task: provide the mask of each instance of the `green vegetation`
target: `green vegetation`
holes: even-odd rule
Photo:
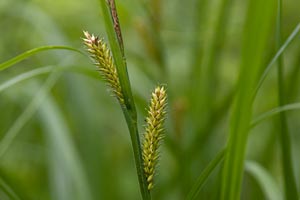
[[[300,193],[300,161],[298,154],[300,150],[299,120],[300,116],[300,27],[299,2],[295,0],[284,1],[260,0],[235,1],[231,0],[199,0],[189,1],[167,0],[131,0],[61,1],[39,0],[24,1],[0,1],[0,159],[0,200],[54,200],[145,199],[188,200],[197,199],[248,200],[257,199],[284,200],[298,200]]]

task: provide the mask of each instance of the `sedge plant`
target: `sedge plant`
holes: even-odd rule
[[[99,0],[102,9],[101,16],[107,35],[107,41],[86,31],[80,34],[81,24],[73,22],[67,25],[79,31],[72,31],[77,43],[83,36],[83,44],[110,92],[120,106],[128,127],[134,160],[123,150],[130,149],[127,141],[111,133],[124,130],[121,123],[116,123],[113,109],[116,104],[99,92],[98,88],[93,88],[89,81],[99,81],[99,74],[80,63],[86,61],[79,56],[72,56],[69,63],[63,53],[50,56],[53,50],[84,53],[75,48],[61,45],[43,46],[26,51],[0,64],[0,108],[1,112],[0,129],[4,131],[0,138],[0,199],[24,200],[29,199],[84,200],[107,199],[135,199],[139,192],[143,200],[156,199],[188,200],[209,199],[238,200],[263,199],[282,200],[299,199],[299,161],[296,153],[299,148],[298,132],[299,92],[299,39],[300,25],[292,8],[298,8],[291,1],[251,0],[240,1],[226,0],[213,1],[199,0],[182,2],[155,0],[131,1]],[[43,9],[39,13],[33,3],[27,1],[28,7],[20,6],[26,14],[14,15],[18,6],[11,6],[7,9],[2,9],[6,2],[0,5],[1,15],[0,28],[2,32],[0,51],[3,58],[26,45],[16,37],[10,38],[7,34],[11,27],[6,24],[18,24],[14,18],[21,20],[25,19],[22,34],[26,36],[26,43],[34,40],[34,46],[38,40],[30,35],[46,36],[46,43],[55,44],[52,38],[68,38],[57,43],[69,44],[68,37],[60,37],[60,26],[51,26]],[[20,72],[11,66],[34,65],[48,60],[51,65]],[[168,83],[168,96],[165,85],[158,84],[148,96],[146,90],[158,83]],[[44,154],[39,135],[42,130],[46,150]],[[167,102],[169,107],[168,128],[164,128],[166,116]],[[51,50],[44,60],[35,54]],[[90,3],[83,3],[90,9],[98,9]],[[65,7],[58,5],[71,12],[75,5]],[[145,122],[143,130],[138,127],[143,118]],[[127,30],[122,37],[121,22]],[[51,31],[44,31],[41,25],[46,24]],[[96,25],[89,17],[87,25]],[[42,175],[47,167],[47,181]],[[66,13],[58,12],[67,21]],[[129,76],[127,62],[133,73]],[[277,65],[277,74],[271,73]],[[88,15],[80,15],[82,21]],[[97,132],[110,133],[102,136]],[[51,62],[57,58],[60,63]],[[137,179],[131,178],[131,171]],[[103,112],[94,112],[97,108]],[[32,25],[27,26],[27,19]],[[109,116],[103,113],[111,112]],[[132,170],[135,164],[136,172]],[[109,177],[113,172],[114,178]],[[90,16],[97,12],[90,12]],[[162,142],[165,148],[161,149]]]
[[[163,127],[163,123],[165,119],[165,110],[167,102],[167,96],[166,91],[163,87],[157,86],[152,94],[148,113],[146,128],[142,145],[140,146],[140,139],[139,135],[136,135],[131,139],[136,139],[132,142],[136,159],[136,162],[141,189],[143,199],[151,199],[150,192],[154,185],[153,181],[155,173],[155,169],[158,161],[159,153],[158,148],[163,136],[162,137]],[[129,110],[127,110],[125,96],[120,83],[120,77],[113,60],[112,54],[106,43],[101,39],[84,31],[84,43],[95,64],[112,92],[119,102],[122,108],[126,118],[128,118]],[[138,129],[136,123],[132,124],[132,117],[127,122],[130,131],[137,130],[131,134],[136,134]],[[117,34],[120,42],[121,35]],[[119,25],[117,31],[120,33]],[[143,160],[141,163],[141,155]],[[143,169],[143,172],[138,170]],[[131,102],[128,99],[127,102]]]

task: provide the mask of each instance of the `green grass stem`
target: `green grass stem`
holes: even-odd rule
[[[186,199],[189,200],[194,200],[199,199],[199,194],[202,187],[205,183],[210,175],[219,164],[223,161],[225,152],[225,149],[224,149],[220,151],[215,157],[207,166],[202,172],[191,189]]]
[[[292,149],[291,138],[288,126],[287,117],[286,119],[286,114],[284,111],[279,113],[279,130],[281,149],[281,153],[283,169],[284,184],[285,192],[285,199],[299,199],[298,195],[296,182],[294,173],[293,169],[292,156]],[[283,106],[285,104],[286,98],[284,82],[284,67],[283,54],[278,58],[277,62],[278,94],[279,106]],[[281,44],[281,40],[282,11],[282,0],[277,0],[277,7],[276,40],[276,48],[279,49]]]
[[[257,93],[261,87],[264,81],[272,68],[278,60],[278,59],[283,53],[286,49],[296,37],[298,34],[300,30],[300,23],[297,24],[297,25],[289,36],[279,49],[278,49],[276,53],[267,66],[262,74],[254,91],[253,98],[253,99],[256,97]]]
[[[192,199],[196,199],[200,192],[207,179],[217,166],[223,161],[226,149],[225,147],[224,149],[219,152],[214,158],[206,167],[202,172],[194,184],[187,197],[188,200]],[[254,118],[251,123],[249,129],[250,130],[252,129],[260,123],[267,119],[276,115],[282,112],[298,110],[300,110],[300,103],[293,103],[295,104],[290,104],[275,108],[260,115]],[[246,162],[246,170],[251,171],[256,171],[251,174],[258,177],[256,178],[259,179],[260,169],[255,169],[258,167],[254,166],[250,166]],[[264,189],[270,187],[266,181],[258,180],[260,182],[260,186]],[[261,178],[264,179],[272,179],[267,177],[265,178]],[[270,193],[268,188],[266,193]],[[265,196],[270,196],[269,194]],[[268,185],[264,185],[264,183],[266,184]]]
[[[75,144],[70,136],[72,135],[67,124],[68,124],[64,117],[64,116],[59,107],[51,96],[45,93],[45,97],[43,102],[43,106],[40,108],[38,113],[45,133],[45,140],[48,145],[49,149],[49,159],[51,171],[52,186],[59,198],[55,196],[51,198],[61,200],[66,199],[81,200],[92,200],[92,195],[84,167],[82,162],[77,151]],[[63,177],[69,181],[64,182],[65,186],[63,190],[60,188],[60,184],[59,182],[64,180],[55,178],[55,177],[59,176],[62,170],[67,173]]]
[[[39,107],[42,103],[46,96],[46,95],[55,84],[61,75],[61,72],[53,72],[47,79],[35,96],[25,109],[22,114],[18,117],[14,123],[10,128],[4,135],[4,136],[0,142],[0,158],[4,155],[20,131],[29,120],[35,114]]]
[[[276,180],[272,177],[270,173],[259,164],[253,161],[246,161],[245,164],[245,170],[248,174],[252,176],[258,184],[263,192],[265,197],[265,199],[274,200],[283,200],[283,194],[281,190],[276,182]]]
[[[242,178],[243,176],[245,153],[247,143],[249,126],[252,114],[252,93],[251,93],[256,85],[263,62],[263,57],[267,42],[269,29],[270,27],[273,14],[275,7],[275,3],[271,0],[260,1],[258,0],[252,0],[248,2],[248,9],[245,24],[242,52],[241,69],[238,82],[238,87],[236,97],[231,116],[230,132],[225,155],[222,180],[221,185],[221,200],[235,200],[240,199]]]
[[[191,199],[197,199],[198,196],[203,186],[207,180],[210,175],[219,164],[223,161],[225,153],[226,148],[222,150],[214,157],[214,158],[205,168],[197,179],[189,193],[186,199],[190,200]],[[267,119],[276,115],[282,112],[295,110],[299,110],[300,108],[300,103],[293,103],[295,104],[290,104],[275,108],[262,114],[258,116],[253,119],[249,128],[250,131],[252,129],[260,123]],[[251,171],[259,171],[257,173],[253,172],[255,176],[259,176],[260,172],[259,173],[260,169],[256,169],[257,167],[250,164],[246,164],[246,170]],[[268,185],[264,185],[265,181],[257,180],[259,181],[262,188],[266,188],[270,187]],[[268,178],[261,178],[264,179],[271,179],[267,177]],[[259,179],[259,177],[256,178]],[[266,195],[269,196],[271,195]]]
[[[5,193],[7,196],[8,198],[9,196],[10,200],[21,200],[21,199],[18,194],[14,191],[10,184],[8,184],[1,176],[0,179],[0,185],[1,191]]]
[[[252,128],[254,127],[263,121],[271,117],[275,116],[275,115],[283,112],[295,110],[299,110],[300,108],[300,103],[295,103],[291,104],[288,104],[274,108],[268,111],[261,114],[253,119],[250,127]]]
[[[1,84],[0,85],[0,93],[6,89],[18,83],[29,79],[39,75],[50,73],[52,70],[53,72],[53,68],[52,66],[48,66],[46,67],[45,67],[34,69],[30,71],[26,72],[14,77],[11,79]]]
[[[128,76],[127,68],[122,41],[119,39],[121,34],[120,26],[117,21],[117,11],[110,8],[112,7],[108,5],[110,1],[110,5],[115,4],[113,0],[105,1],[107,0],[100,0],[103,15],[108,38],[115,63],[119,77],[120,83],[124,97],[125,103],[125,108],[123,105],[122,108],[127,124],[130,133],[132,146],[134,155],[136,168],[142,197],[145,200],[151,199],[150,193],[148,189],[148,184],[144,173],[142,155],[140,140],[137,124],[137,115],[133,97],[132,94],[129,77]],[[120,29],[115,29],[116,26]]]

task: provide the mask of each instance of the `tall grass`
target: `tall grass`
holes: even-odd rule
[[[263,62],[262,62],[268,34],[275,6],[275,2],[269,1],[260,2],[258,1],[250,1],[248,7],[247,15],[245,24],[242,51],[241,71],[239,76],[237,93],[231,117],[230,132],[224,163],[222,184],[221,189],[221,199],[239,199],[241,194],[241,186],[243,174],[244,163],[248,134],[248,129],[252,114],[252,102],[251,93],[255,87]]]
[[[282,157],[282,163],[283,167],[285,195],[286,199],[299,199],[298,195],[296,182],[294,177],[292,157],[292,146],[291,141],[286,114],[284,111],[279,114],[280,122],[279,126],[280,128],[280,137]],[[286,102],[284,74],[284,63],[283,56],[279,56],[277,65],[278,65],[277,71],[278,81],[278,92],[279,106],[283,106]],[[281,43],[282,32],[281,28],[282,26],[282,0],[277,0],[277,12],[276,35],[276,45],[277,51],[280,47]]]
[[[220,0],[164,1],[105,0],[80,2],[68,0],[63,1],[25,2],[18,0],[13,2],[5,1],[0,3],[0,28],[2,34],[0,45],[0,199],[24,200],[45,199],[69,200],[126,199],[224,199],[228,200],[245,199],[299,199],[299,159],[296,153],[300,150],[299,125],[299,47],[300,18],[296,9],[300,4],[292,1],[253,0],[241,1]],[[105,81],[90,64],[87,54],[83,53],[82,30],[89,30],[110,43],[105,49],[110,49],[125,103],[113,100],[105,90]],[[151,108],[147,108],[148,97],[155,85],[161,85],[164,91],[152,93]],[[159,95],[164,93],[167,87],[168,99]],[[143,126],[146,122],[146,132],[143,137]],[[166,124],[162,135],[164,116]],[[157,152],[159,140],[162,144]],[[166,100],[169,106],[165,112]],[[149,156],[151,163],[146,163]]]

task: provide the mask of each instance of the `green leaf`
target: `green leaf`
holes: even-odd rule
[[[248,9],[245,24],[242,51],[241,66],[238,83],[237,82],[238,88],[234,105],[231,117],[230,130],[224,162],[223,173],[221,188],[221,200],[233,200],[240,199],[242,178],[243,176],[245,152],[247,143],[249,127],[252,114],[252,93],[257,83],[263,62],[264,57],[264,53],[268,39],[268,35],[272,22],[273,15],[275,8],[275,2],[271,0],[259,1],[261,0],[252,0],[248,2]]]
[[[252,120],[251,127],[252,128],[254,127],[263,121],[269,118],[274,116],[275,115],[285,111],[297,110],[300,109],[300,103],[292,103],[294,104],[289,104],[272,109],[271,110],[264,113],[256,117]]]
[[[46,67],[38,68],[21,74],[17,76],[16,76],[9,80],[1,84],[0,85],[0,93],[6,89],[22,81],[24,81],[36,76],[43,74],[50,73],[52,70],[53,72],[53,67],[49,66]]]
[[[43,74],[47,74],[51,72],[53,72],[54,68],[56,67],[50,66],[45,66],[47,67],[43,67],[31,70],[27,72],[25,72],[10,79],[0,84],[0,93],[9,88],[23,81],[25,81],[35,77]],[[68,66],[62,67],[58,69],[55,69],[56,71],[71,72],[81,74],[88,77],[104,81],[98,73],[98,72],[90,70],[85,67],[75,66],[71,65],[73,66]]]
[[[285,112],[279,112],[279,132],[281,149],[283,172],[285,195],[286,199],[299,199],[298,195],[296,181],[294,172],[293,168],[292,153],[292,147],[291,138],[288,126],[288,124]],[[278,89],[278,94],[279,106],[283,106],[285,103],[285,97],[286,95],[284,83],[284,66],[283,57],[282,55],[278,57],[277,64]],[[282,0],[277,0],[277,15],[276,38],[276,48],[279,49],[281,42],[282,13]]]
[[[203,186],[210,175],[217,166],[223,161],[225,152],[225,149],[224,149],[218,153],[215,157],[207,166],[202,172],[198,178],[197,179],[195,183],[192,187],[186,199],[189,200],[195,200],[200,198],[198,196]]]
[[[54,50],[65,50],[74,51],[84,55],[80,50],[71,47],[65,46],[44,46],[36,48],[27,51],[19,55],[14,57],[11,59],[4,62],[0,64],[0,71],[1,71],[10,67],[33,55],[43,51]]]
[[[3,192],[11,199],[9,200],[21,200],[19,196],[20,195],[17,195],[11,186],[1,177],[0,178],[0,188],[2,191]]]
[[[191,199],[197,199],[197,197],[200,192],[202,187],[205,183],[207,179],[217,166],[223,161],[226,148],[225,148],[217,154],[214,158],[209,164],[203,171],[197,179],[195,183],[189,193],[186,199],[190,200]],[[250,129],[254,128],[257,125],[264,120],[265,120],[281,112],[285,111],[296,110],[300,109],[300,103],[295,103],[279,107],[273,109],[260,115],[253,120],[251,124]],[[254,172],[256,176],[260,173],[266,173],[264,172],[260,172],[264,169],[256,169],[260,167],[254,166],[254,163],[248,161],[246,164],[246,170],[251,171],[250,173],[254,174]],[[266,182],[270,182],[269,177],[265,178],[261,178],[267,180]],[[261,177],[257,177],[258,180]],[[260,181],[260,182],[264,182],[266,181]],[[269,186],[265,186],[263,187],[267,187]],[[269,175],[264,175],[267,176]]]
[[[300,23],[297,24],[297,25],[289,36],[286,40],[278,50],[265,69],[259,80],[254,92],[253,96],[253,100],[255,98],[258,91],[262,85],[267,76],[274,65],[277,61],[278,59],[283,53],[291,43],[296,37],[298,34],[300,30]]]
[[[282,192],[276,182],[274,178],[269,174],[267,170],[257,163],[252,161],[246,161],[245,166],[245,168],[246,172],[250,174],[256,181],[262,190],[265,196],[265,199],[272,200],[283,200],[283,196]]]
[[[45,99],[47,94],[55,84],[58,79],[61,75],[61,72],[55,72],[50,75],[42,86],[36,94],[35,96],[22,113],[16,120],[14,123],[4,135],[4,136],[0,142],[0,158],[4,155],[20,131],[23,127],[36,112]]]
[[[70,137],[71,134],[66,121],[63,117],[63,115],[54,101],[48,94],[43,101],[43,106],[39,110],[39,115],[42,122],[42,126],[46,134],[45,139],[48,145],[49,149],[50,174],[51,174],[50,180],[52,183],[52,189],[54,197],[53,199],[62,200],[66,199],[81,200],[91,200],[92,198],[89,185],[87,179],[82,163],[78,156],[79,154],[76,150],[73,142]]]

